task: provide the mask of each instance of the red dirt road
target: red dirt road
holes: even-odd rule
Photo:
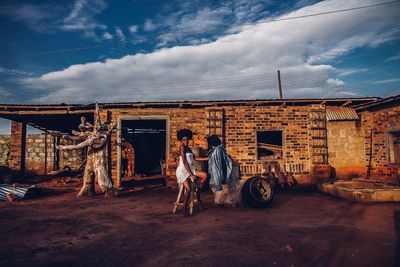
[[[172,204],[177,193],[161,188],[153,188],[138,192],[133,192],[114,199],[104,199],[101,195],[91,199],[75,200],[72,193],[9,204],[0,202],[0,266],[205,266],[393,266],[400,265],[400,204],[367,204],[352,203],[315,192],[304,192],[278,193],[270,208],[258,210],[246,206],[238,208],[220,208],[213,206],[210,193],[204,196],[205,206],[203,210],[196,212],[194,217],[185,218],[180,214],[171,214]]]

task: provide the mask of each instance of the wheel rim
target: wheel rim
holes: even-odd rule
[[[272,189],[269,183],[264,179],[258,177],[258,178],[253,179],[253,181],[251,181],[249,189],[250,193],[254,199],[260,202],[267,202],[271,199],[272,195]]]

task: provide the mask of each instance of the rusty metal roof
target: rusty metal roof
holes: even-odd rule
[[[152,106],[161,107],[168,106],[193,105],[199,106],[204,105],[215,105],[219,104],[223,105],[238,104],[250,105],[259,104],[277,104],[279,105],[283,103],[292,104],[317,104],[319,103],[335,105],[341,105],[352,100],[352,105],[368,103],[378,100],[380,97],[360,97],[358,98],[323,98],[277,99],[243,99],[211,100],[193,100],[171,101],[149,101],[127,102],[99,102],[100,105],[104,107],[135,106],[145,107],[146,106]],[[0,110],[55,110],[67,110],[71,112],[79,110],[94,110],[95,103],[79,104],[68,104],[64,103],[58,104],[10,104],[0,103]]]
[[[330,121],[340,121],[355,120],[359,120],[359,117],[356,111],[352,108],[348,107],[328,106],[326,108],[326,112],[327,120]]]
[[[369,102],[359,104],[354,106],[355,109],[360,112],[366,110],[370,110],[383,108],[391,106],[399,106],[400,104],[400,94],[398,95],[392,96],[382,99],[378,99],[372,102],[367,103]]]

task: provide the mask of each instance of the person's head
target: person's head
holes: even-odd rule
[[[190,140],[192,139],[193,135],[192,131],[188,129],[182,129],[177,132],[177,134],[178,140],[182,142],[183,145],[188,146]]]
[[[85,124],[86,123],[86,119],[83,115],[80,119],[82,124]]]
[[[207,136],[207,141],[209,146],[215,147],[222,144],[222,143],[219,137],[215,134],[213,135],[212,135],[208,137]]]

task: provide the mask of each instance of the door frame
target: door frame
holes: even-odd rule
[[[122,121],[127,120],[165,120],[166,124],[165,130],[166,132],[166,142],[165,155],[166,161],[167,163],[169,159],[170,141],[170,117],[168,116],[161,116],[163,115],[158,116],[154,115],[155,116],[148,115],[150,116],[118,116],[117,121],[118,119],[118,123],[117,140],[117,144],[121,144],[121,138]],[[121,146],[119,145],[117,147],[117,179],[119,184],[121,184],[121,151]]]

